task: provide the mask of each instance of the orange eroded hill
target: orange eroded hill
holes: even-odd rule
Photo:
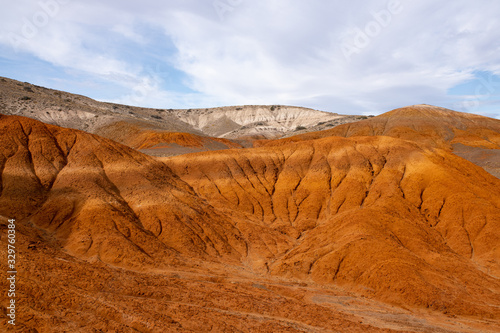
[[[101,127],[94,133],[103,136],[138,150],[145,150],[149,149],[148,152],[154,154],[155,151],[159,153],[170,154],[195,152],[200,151],[234,148],[241,148],[243,147],[239,144],[227,139],[203,136],[188,133],[168,131],[152,127],[147,124],[139,122],[132,122],[120,121]]]
[[[265,266],[273,274],[321,282],[347,284],[355,289],[401,305],[415,305],[464,314],[488,313],[497,317],[499,312],[487,304],[499,304],[500,248],[500,181],[476,166],[443,150],[422,148],[415,144],[386,137],[368,137],[348,139],[332,137],[319,140],[259,149],[193,154],[165,160],[167,165],[213,206],[225,211],[239,211],[256,224],[267,225],[289,237],[294,246],[276,244],[274,239],[266,240],[273,247],[253,250],[250,241],[250,253],[260,252],[266,259]],[[260,233],[261,240],[268,236]]]
[[[352,137],[357,136],[390,136],[442,148],[450,148],[454,144],[460,143],[468,146],[495,149],[500,149],[500,120],[473,114],[458,112],[428,105],[415,105],[390,111],[376,117],[352,123],[340,125],[328,130],[308,133],[274,141],[264,141],[256,142],[255,146],[283,144],[332,136]]]
[[[82,132],[44,124],[24,117],[2,116],[0,120],[2,185],[0,200],[1,215],[12,217],[48,231],[72,253],[79,257],[98,259],[110,263],[139,267],[167,262],[181,254],[203,258],[207,256],[237,259],[245,253],[246,247],[238,231],[226,219],[215,214],[212,208],[197,197],[189,186],[176,177],[165,165],[134,150],[109,140]]]

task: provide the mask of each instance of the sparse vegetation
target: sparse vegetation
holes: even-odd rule
[[[306,127],[302,126],[297,126],[295,129],[295,131],[298,131],[308,129]]]
[[[152,118],[158,119],[162,119],[162,117],[157,115],[151,115]]]
[[[31,97],[27,96],[24,96],[19,99],[22,101],[32,100],[31,99]]]

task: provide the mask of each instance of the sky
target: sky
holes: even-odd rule
[[[179,0],[175,1],[129,0],[17,0],[5,3],[0,14],[0,76],[83,95],[102,101],[157,108],[201,108],[232,105],[278,104],[300,106],[344,114],[378,114],[400,107],[416,104],[431,104],[456,110],[500,118],[500,0],[419,0],[356,0],[352,1],[296,0]]]

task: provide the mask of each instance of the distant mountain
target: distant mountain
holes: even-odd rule
[[[26,116],[46,123],[85,131],[106,137],[152,155],[167,156],[199,151],[215,150],[251,146],[254,139],[278,138],[304,132],[321,130],[344,123],[360,120],[360,116],[341,115],[305,108],[275,105],[269,106],[235,106],[200,109],[152,109],[100,102],[82,96],[45,88],[5,78],[0,78],[0,114]]]
[[[236,139],[247,138],[276,138],[288,135],[298,131],[309,130],[318,130],[344,123],[359,120],[361,116],[349,116],[326,112],[300,107],[275,105],[269,106],[248,105],[246,106],[236,106],[205,109],[181,110],[176,111],[179,119],[191,125],[196,129],[213,136]]]

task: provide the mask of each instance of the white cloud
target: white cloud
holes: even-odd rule
[[[264,0],[168,1],[73,1],[61,7],[57,15],[20,49],[58,66],[85,71],[109,79],[111,84],[120,84],[130,89],[120,101],[133,102],[141,88],[148,93],[147,103],[164,107],[185,103],[186,107],[240,104],[289,104],[307,106],[335,112],[363,113],[379,113],[395,107],[416,103],[425,103],[451,107],[458,104],[456,98],[446,95],[450,88],[473,77],[476,71],[485,71],[500,74],[500,21],[500,3],[489,1],[402,1],[394,6],[394,1],[360,0],[341,4],[317,0],[307,1]],[[165,55],[173,66],[186,74],[187,79],[177,85],[186,85],[199,93],[167,91],[162,85],[162,76],[144,72],[144,64],[124,58],[123,52],[140,55],[143,46],[156,41],[144,30],[136,27],[159,27],[177,48],[176,53]],[[2,31],[20,31],[24,17],[31,18],[41,8],[27,0],[9,4],[9,10],[0,14]],[[109,37],[114,33],[139,45],[123,51],[124,46]],[[356,46],[356,52],[347,57],[343,45]],[[5,33],[0,39],[0,43],[9,43]]]
[[[307,3],[275,1],[271,5],[247,3],[229,13],[223,23],[202,18],[189,13],[180,13],[165,23],[166,31],[173,35],[179,51],[177,66],[190,75],[195,89],[229,102],[235,101],[311,105],[335,112],[337,106],[329,101],[348,100],[355,111],[366,109],[379,112],[395,105],[406,105],[410,102],[445,103],[446,90],[471,77],[475,70],[492,70],[492,65],[498,64],[499,54],[490,52],[491,42],[499,37],[497,22],[498,4],[494,8],[458,1],[451,5],[443,3],[426,1],[415,4],[401,2],[402,12],[393,15],[387,27],[379,26],[380,32],[369,38],[369,43],[348,61],[340,48],[341,38],[348,30],[363,31],[378,22],[372,12],[387,11],[387,3],[379,1],[364,2],[362,8],[353,3],[350,8],[339,8],[316,1]],[[347,17],[342,17],[342,12],[347,13]]]
[[[110,45],[87,29],[91,24],[87,26],[82,25],[82,19],[86,17],[91,23],[99,14],[89,14],[88,10],[76,3],[63,4],[62,0],[39,1],[37,6],[21,7],[27,4],[32,4],[32,1],[21,1],[12,6],[13,13],[3,12],[1,19],[10,18],[6,21],[2,21],[1,25],[3,33],[0,38],[0,43],[10,45],[16,53],[27,52],[56,66],[60,66],[70,69],[79,70],[97,75],[106,75],[110,73],[128,74],[137,72],[137,68],[133,68],[128,64],[103,51]],[[96,10],[100,15],[104,14],[101,10]]]

